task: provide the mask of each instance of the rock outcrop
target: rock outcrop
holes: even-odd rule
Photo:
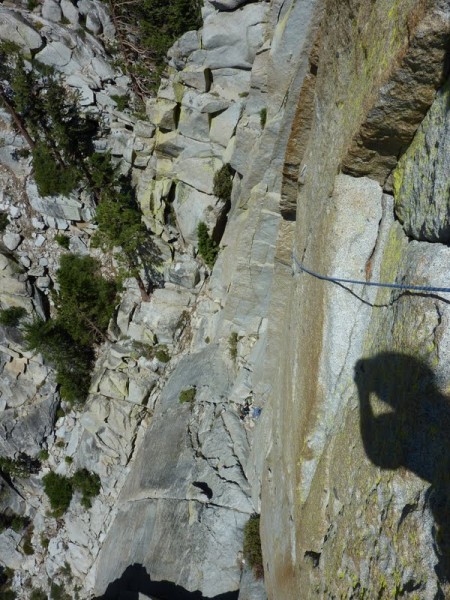
[[[46,0],[33,11],[5,6],[0,9],[0,39],[12,41],[61,74],[67,86],[78,91],[82,109],[101,118],[101,133],[94,143],[98,151],[109,151],[120,171],[131,176],[152,243],[143,273],[154,285],[146,301],[134,279],[127,279],[103,344],[98,349],[89,396],[83,408],[61,407],[53,369],[25,347],[20,327],[0,327],[0,448],[3,459],[32,461],[30,477],[1,477],[0,508],[30,520],[24,531],[8,527],[0,534],[1,562],[16,572],[12,586],[28,599],[27,582],[48,590],[48,577],[80,597],[235,598],[241,600],[378,597],[444,598],[449,594],[450,550],[447,434],[450,336],[447,296],[438,290],[448,287],[447,82],[446,50],[450,39],[450,10],[445,0],[248,2],[240,0],[207,0],[202,8],[203,28],[183,35],[169,51],[169,62],[156,97],[147,99],[143,116],[123,107],[131,93],[130,80],[111,61],[106,47],[115,32],[105,4],[95,0]],[[0,308],[23,307],[31,318],[54,311],[51,291],[62,252],[57,235],[64,231],[70,251],[99,257],[104,272],[115,272],[115,260],[90,247],[96,205],[87,190],[77,190],[69,197],[41,197],[8,113],[1,112],[0,209],[7,217],[0,248]],[[70,477],[81,468],[98,474],[102,487],[89,508],[81,505],[78,491],[62,519],[50,515],[41,477],[50,471]],[[264,580],[256,578],[243,553],[243,528],[253,513],[260,513]],[[198,223],[203,223],[220,250],[213,268],[199,257]],[[218,195],[216,177],[225,165],[232,188],[229,196]],[[35,554],[24,552],[28,540]]]

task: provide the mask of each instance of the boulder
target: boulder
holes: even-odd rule
[[[79,21],[79,12],[74,4],[68,0],[61,0],[60,4],[62,12],[65,18],[72,24],[77,25]]]
[[[186,242],[196,245],[197,241],[197,229],[199,222],[203,222],[207,224],[208,228],[212,230],[216,224],[218,219],[223,212],[225,207],[223,201],[218,200],[215,196],[201,192],[195,188],[180,181],[177,185],[173,205],[177,220],[178,226]]]
[[[180,181],[195,189],[205,194],[212,194],[214,185],[213,182],[215,173],[222,167],[222,161],[214,156],[206,157],[197,157],[193,156],[188,158],[181,157],[176,165],[176,172]],[[179,193],[185,188],[181,186]]]
[[[234,102],[227,110],[212,118],[210,132],[210,138],[212,142],[217,143],[227,148],[228,143],[235,133],[237,125],[241,115],[243,106],[241,102]]]
[[[165,274],[168,281],[177,285],[191,289],[196,286],[200,279],[200,275],[197,261],[189,255],[180,255],[177,259],[171,266],[167,268]]]
[[[251,69],[256,53],[263,42],[265,16],[267,11],[267,6],[262,3],[254,3],[234,12],[213,14],[205,19],[202,37],[202,48],[207,51],[207,55],[205,64],[212,69],[227,68]]]
[[[8,250],[13,251],[17,249],[17,248],[20,244],[22,240],[22,238],[20,234],[8,232],[3,235],[3,243],[6,247]]]
[[[62,13],[60,5],[54,0],[45,0],[42,6],[42,17],[47,20],[55,22],[61,22]]]
[[[59,41],[49,42],[36,56],[36,59],[43,64],[53,67],[62,67],[67,65],[71,61],[72,55],[71,49],[63,43]]]
[[[42,47],[43,41],[39,34],[23,16],[19,13],[10,9],[1,7],[0,10],[0,39],[2,40],[14,42],[21,48],[27,52],[35,51]]]
[[[177,103],[173,101],[162,99],[154,99],[152,98],[146,101],[146,111],[149,121],[153,124],[163,129],[172,130],[176,128],[177,124],[178,116],[176,113]]]
[[[157,289],[153,294],[150,302],[142,303],[137,309],[129,326],[128,333],[131,337],[145,343],[151,342],[156,334],[159,343],[166,344],[172,344],[174,341],[174,337],[180,326],[184,311],[186,310],[193,300],[193,296],[184,288],[177,286],[172,286],[161,289]]]
[[[213,70],[213,83],[211,87],[211,92],[219,96],[222,100],[237,101],[241,100],[243,96],[249,92],[251,79],[251,72],[247,70],[232,68],[221,68]]]

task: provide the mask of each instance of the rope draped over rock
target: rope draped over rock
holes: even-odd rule
[[[311,276],[321,280],[328,281],[335,283],[342,283],[359,285],[403,290],[412,291],[427,292],[450,293],[450,287],[421,286],[409,284],[389,283],[367,281],[342,278],[331,276],[326,276],[315,272],[305,267],[303,263],[299,262],[295,255],[292,253],[292,258],[295,266],[300,272],[304,272]]]

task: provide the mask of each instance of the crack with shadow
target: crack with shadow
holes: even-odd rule
[[[200,591],[191,592],[180,586],[168,581],[152,581],[150,576],[143,565],[136,563],[127,567],[120,578],[109,584],[107,589],[104,595],[96,598],[95,600],[139,600],[141,594],[154,600],[237,600],[239,592],[235,591],[224,593],[213,597],[204,597]]]
[[[433,372],[428,365],[413,356],[392,352],[382,352],[370,358],[358,360],[355,366],[355,382],[359,392],[361,437],[366,454],[373,464],[383,469],[393,470],[402,468],[407,469],[431,484],[427,494],[427,501],[434,518],[434,548],[439,562],[435,571],[441,580],[450,581],[450,401],[438,388]],[[389,412],[374,411],[375,406],[388,408]]]

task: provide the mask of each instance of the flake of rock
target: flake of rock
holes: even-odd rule
[[[47,20],[54,22],[61,22],[62,13],[61,8],[59,4],[53,0],[44,0],[42,7],[42,17]]]
[[[95,35],[97,35],[101,33],[103,28],[102,25],[101,21],[97,14],[91,12],[87,14],[86,19],[86,28],[90,31]]]
[[[28,255],[22,255],[19,260],[23,264],[25,268],[27,268],[31,266],[31,260]]]
[[[37,287],[42,290],[48,289],[51,285],[51,280],[49,276],[42,276],[37,278],[36,283]]]
[[[42,247],[46,240],[45,236],[38,234],[35,239],[34,244],[37,248]]]
[[[78,9],[74,6],[70,0],[61,0],[60,4],[62,12],[64,16],[70,23],[74,25],[78,24],[79,20],[79,13]]]
[[[21,210],[20,208],[15,206],[11,206],[9,210],[9,215],[10,213],[11,218],[15,219],[19,218],[22,214]]]
[[[175,284],[191,289],[195,287],[200,280],[200,276],[198,268],[198,264],[196,260],[188,255],[181,255],[166,271],[166,276],[169,281]]]
[[[43,230],[45,229],[45,225],[44,221],[40,218],[32,217],[31,221],[34,228],[38,230]]]
[[[53,67],[62,67],[68,64],[72,57],[72,51],[64,43],[57,41],[55,42],[51,42],[44,47],[36,56],[36,60],[46,65]]]
[[[21,14],[8,8],[0,8],[0,39],[10,41],[16,43],[23,49],[27,51],[35,51],[42,47],[43,41],[39,34]]]
[[[20,244],[22,240],[22,238],[19,234],[8,232],[3,235],[3,243],[6,247],[8,250],[13,251],[17,249]]]

